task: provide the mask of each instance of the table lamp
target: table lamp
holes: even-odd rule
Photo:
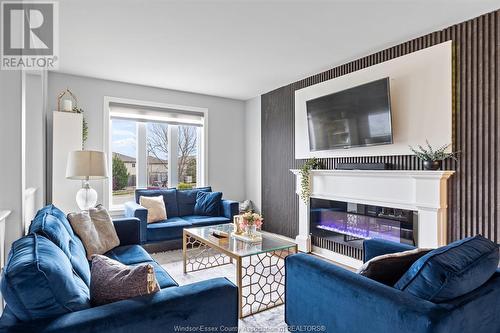
[[[88,210],[96,205],[98,196],[96,191],[89,185],[89,180],[103,179],[108,178],[106,153],[98,151],[82,150],[83,151],[71,151],[68,155],[66,174],[66,179],[82,180],[84,181],[81,189],[76,193],[76,200],[78,207],[82,210]]]

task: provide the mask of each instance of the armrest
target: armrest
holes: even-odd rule
[[[237,331],[238,321],[238,288],[225,278],[217,278],[188,285],[163,289],[152,295],[147,295],[87,309],[63,315],[49,322],[40,323],[34,322],[29,323],[30,328],[37,327],[39,332],[107,332],[111,333],[132,332],[169,332],[184,331],[192,327],[202,327],[220,329],[217,331],[233,332]],[[24,324],[20,322],[17,326]]]
[[[414,249],[415,247],[410,245],[398,243],[393,242],[380,239],[368,239],[364,240],[363,244],[364,262],[365,262],[377,256],[387,254],[400,252]]]
[[[222,201],[221,199],[222,207],[222,212],[224,216],[228,218],[232,221],[233,217],[239,213],[239,203],[236,201],[229,200],[223,199]]]
[[[285,322],[292,327],[309,327],[306,325],[318,325],[323,326],[325,332],[413,332],[418,333],[443,332],[447,331],[436,330],[437,323],[446,312],[446,308],[421,299],[347,270],[311,255],[303,254],[297,254],[286,257],[285,310]]]
[[[140,237],[141,243],[145,243],[147,235],[147,219],[148,213],[147,209],[133,201],[124,203],[124,212],[126,217],[134,217],[140,219]]]
[[[139,219],[134,217],[128,217],[124,218],[113,219],[113,223],[116,231],[120,241],[120,245],[126,245],[141,244],[140,231],[141,223]]]

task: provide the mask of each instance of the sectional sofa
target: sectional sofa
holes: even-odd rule
[[[191,327],[222,328],[232,331],[237,330],[238,322],[238,291],[235,285],[224,278],[218,278],[179,287],[173,278],[140,246],[141,222],[136,218],[117,219],[113,221],[121,245],[109,251],[106,255],[127,265],[134,265],[147,262],[153,265],[161,290],[154,294],[134,298],[100,306],[92,307],[89,300],[90,268],[82,242],[73,231],[65,214],[53,205],[49,205],[38,212],[29,229],[29,235],[14,242],[1,280],[1,291],[7,305],[0,320],[0,332],[172,332]]]
[[[166,189],[138,189],[135,193],[135,201],[125,203],[124,207],[125,211],[125,216],[139,218],[141,225],[140,236],[142,244],[178,240],[182,239],[183,229],[189,227],[214,225],[228,223],[232,221],[233,216],[238,214],[239,206],[237,201],[226,200],[222,199],[220,205],[218,213],[212,216],[202,215],[195,215],[194,210],[198,191],[207,192],[212,192],[212,187],[202,187],[190,190]],[[147,221],[148,210],[139,204],[141,196],[159,196],[162,195],[166,207],[167,219],[163,221],[148,224]]]

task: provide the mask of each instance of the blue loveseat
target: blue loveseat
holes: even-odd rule
[[[126,217],[135,217],[139,219],[141,223],[140,235],[142,244],[182,239],[183,229],[190,227],[215,225],[227,223],[231,222],[234,215],[238,214],[239,207],[237,201],[221,200],[218,212],[215,216],[197,215],[194,214],[197,195],[198,191],[205,192],[213,192],[210,186],[190,190],[164,189],[138,189],[135,193],[135,202],[127,202],[124,206]],[[168,220],[147,224],[147,209],[139,205],[141,196],[163,196]]]
[[[14,242],[2,277],[1,286],[2,293],[7,304],[0,320],[0,332],[172,332],[192,327],[212,327],[237,330],[238,318],[237,287],[225,278],[218,278],[183,286],[179,286],[170,276],[140,245],[140,222],[136,217],[113,220],[121,245],[106,253],[107,256],[128,265],[134,265],[146,262],[153,265],[161,290],[155,294],[137,297],[100,306],[92,307],[89,300],[90,268],[82,242],[72,229],[64,213],[51,204],[38,212],[30,227],[30,234]]]
[[[384,333],[388,332],[409,333],[447,333],[451,332],[472,333],[485,333],[500,332],[500,271],[498,270],[484,283],[475,289],[460,296],[444,302],[434,302],[417,297],[410,293],[375,281],[308,254],[296,254],[286,258],[286,279],[285,320],[291,331],[299,331],[303,327],[318,326],[326,332]],[[380,255],[410,250],[411,246],[373,239],[364,241],[364,261]],[[493,273],[498,263],[498,251],[493,263]],[[464,261],[460,259],[450,264],[459,266]],[[426,266],[430,269],[441,269],[437,266]],[[477,247],[470,250],[475,252]]]

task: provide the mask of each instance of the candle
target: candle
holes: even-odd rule
[[[73,107],[72,109],[72,100],[66,99],[67,100],[63,100],[63,111],[72,111]]]

